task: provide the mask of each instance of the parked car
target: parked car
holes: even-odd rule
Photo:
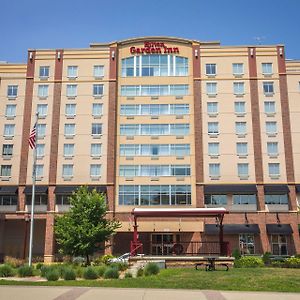
[[[123,263],[128,263],[129,257],[130,257],[130,253],[126,253],[118,257],[109,259],[108,262],[111,263],[116,263],[120,262]]]

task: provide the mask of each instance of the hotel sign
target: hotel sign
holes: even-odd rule
[[[166,43],[160,42],[145,41],[143,47],[130,47],[130,53],[133,54],[179,54],[179,48],[177,47],[170,47],[165,44]]]

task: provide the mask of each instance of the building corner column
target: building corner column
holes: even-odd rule
[[[265,207],[264,190],[264,186],[262,184],[258,184],[260,185],[257,185],[257,210],[260,211],[265,211]]]
[[[46,263],[50,263],[54,261],[54,222],[55,218],[54,213],[47,213],[46,218],[46,228],[45,237],[44,256],[44,262]]]

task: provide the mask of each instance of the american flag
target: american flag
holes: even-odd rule
[[[31,149],[34,149],[36,146],[36,124],[35,122],[33,129],[31,131],[29,138],[29,145]]]

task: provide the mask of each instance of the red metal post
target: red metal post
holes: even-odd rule
[[[138,242],[138,234],[137,227],[138,227],[137,223],[137,219],[138,218],[134,217],[134,222],[133,229],[134,227],[133,238],[133,242],[136,243]]]
[[[225,251],[224,246],[224,239],[223,234],[224,236],[223,228],[224,224],[223,226],[223,221],[224,215],[221,215],[217,218],[219,218],[219,238],[220,250],[220,254],[222,255],[226,255],[224,249]]]

